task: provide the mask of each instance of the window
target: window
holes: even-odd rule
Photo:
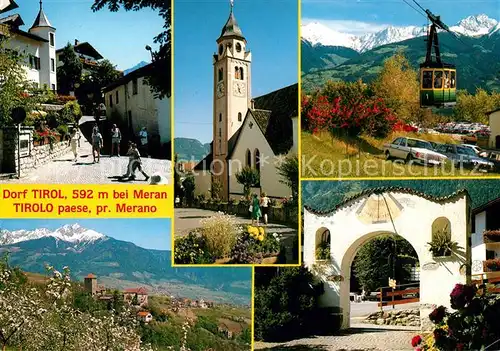
[[[115,96],[115,101],[117,105],[119,102],[119,93],[117,89]]]
[[[451,89],[455,89],[456,87],[456,71],[451,71],[450,74],[450,87]]]
[[[219,117],[219,122],[222,122],[222,115],[220,112]]]
[[[113,107],[113,97],[111,93],[109,96],[109,103],[110,107]]]
[[[432,76],[433,72],[431,71],[424,71],[422,75],[422,88],[425,89],[432,89]]]
[[[238,114],[238,121],[241,122],[242,120],[242,115],[240,111]]]
[[[219,128],[219,137],[223,136],[222,135],[221,128]]]
[[[134,80],[133,78],[133,95],[137,95],[138,93],[138,82],[136,77]]]
[[[250,150],[247,150],[246,155],[246,165],[247,167],[251,167],[251,154]]]
[[[443,71],[436,70],[434,73],[434,89],[441,89],[443,86]]]
[[[444,73],[444,87],[445,89],[449,89],[450,87],[450,72],[449,70],[445,70]]]
[[[316,231],[315,252],[315,256],[316,260],[325,260],[329,259],[331,255],[330,248],[330,231],[326,228],[322,227]]]
[[[244,78],[243,67],[240,67],[239,70],[240,72],[239,76],[242,81]]]
[[[223,68],[219,68],[218,73],[218,80],[219,82],[223,80]]]
[[[51,88],[54,93],[56,90],[56,85],[55,84],[51,84]]]
[[[40,68],[40,58],[37,57],[33,55],[29,55],[29,66],[32,70],[33,69],[39,70]]]
[[[235,79],[239,79],[240,75],[240,72],[239,67],[236,66],[235,69]]]
[[[259,173],[260,171],[260,151],[257,149],[256,148],[254,154],[255,154],[254,158],[255,156],[255,168]]]
[[[54,33],[49,33],[50,42],[50,46],[55,46],[55,37]]]
[[[52,57],[51,59],[51,71],[54,72],[55,72],[55,61]]]
[[[451,241],[452,236],[451,229],[451,222],[445,217],[436,218],[432,224],[432,242],[442,242]],[[434,257],[451,256],[451,251],[443,247],[438,247],[432,253]]]

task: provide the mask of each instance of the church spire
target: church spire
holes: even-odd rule
[[[225,38],[236,37],[245,40],[241,30],[236,21],[233,10],[234,6],[234,0],[230,0],[230,12],[229,17],[226,23],[222,29],[220,38],[219,39]]]
[[[42,0],[39,1],[40,7],[40,9],[38,14],[31,28],[40,27],[52,27],[46,15],[43,10],[43,7]]]

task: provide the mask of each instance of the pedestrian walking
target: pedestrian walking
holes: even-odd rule
[[[71,147],[74,157],[74,162],[77,162],[78,156],[78,148],[81,136],[81,135],[78,130],[79,129],[73,128],[70,134],[70,139],[69,143]]]
[[[149,153],[148,152],[148,133],[146,127],[143,127],[139,133],[140,145],[141,152],[143,156],[148,157]]]
[[[260,203],[261,210],[263,215],[264,223],[266,226],[268,223],[268,217],[269,201],[270,201],[265,192],[262,192],[261,196]]]
[[[122,177],[124,178],[128,178],[128,180],[135,180],[135,173],[138,169],[144,176],[146,181],[148,181],[150,177],[149,176],[143,169],[142,166],[142,162],[141,158],[140,153],[135,143],[131,143],[130,146],[128,154],[129,156],[129,164],[127,168],[127,173]]]
[[[122,137],[120,129],[118,128],[116,124],[113,124],[111,131],[112,140],[111,149],[111,158],[114,154],[115,147],[117,150],[117,156],[120,157],[120,145]]]
[[[259,220],[262,215],[257,194],[255,194],[253,195],[252,206],[252,225],[256,224],[255,223],[256,221],[257,227],[259,224]]]
[[[103,138],[96,125],[93,130],[92,139],[93,162],[96,163],[96,153],[97,155],[97,163],[101,162],[100,161],[100,153],[103,146]]]

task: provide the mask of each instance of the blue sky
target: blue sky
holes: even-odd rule
[[[343,32],[357,35],[380,30],[390,25],[414,25],[418,26],[426,24],[426,19],[419,14],[402,0],[302,0],[302,7],[301,12],[302,24],[306,24],[312,21],[317,21],[333,29]],[[442,20],[450,26],[454,25],[463,18],[472,15],[485,14],[494,19],[500,20],[500,2],[496,0],[438,0],[431,1],[417,0],[423,8],[430,9],[435,15],[441,15]],[[406,0],[413,6],[418,9],[413,0]]]
[[[195,138],[204,143],[212,141],[213,89],[213,71],[212,58],[217,49],[216,39],[220,36],[222,28],[228,19],[230,9],[229,0],[176,0],[174,7],[174,28],[175,102],[175,137]],[[298,0],[234,0],[234,14],[252,53],[252,95],[256,97],[298,82],[297,50],[298,46]]]
[[[95,13],[91,10],[93,0],[43,0],[44,11],[52,25],[56,28],[56,45],[58,49],[77,39],[81,42],[89,42],[100,52],[103,57],[108,59],[121,70],[128,69],[142,61],[151,62],[150,53],[144,49],[148,44],[154,48],[158,48],[153,42],[153,38],[162,31],[163,22],[158,13],[149,9],[145,9],[135,12],[126,12],[122,10],[113,13],[105,8]],[[17,13],[23,18],[25,25],[22,29],[27,31],[33,23],[39,10],[39,2],[35,0],[15,0],[20,7],[1,15],[1,17]]]
[[[79,223],[84,228],[91,229],[105,235],[115,239],[134,243],[138,246],[149,249],[170,250],[171,246],[171,219],[93,219],[65,220],[43,219],[9,219],[7,220],[0,220],[0,229],[6,229],[10,231],[23,229],[28,230],[33,230],[39,228],[46,228],[55,230],[67,224]]]

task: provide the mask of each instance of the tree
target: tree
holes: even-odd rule
[[[243,188],[245,198],[249,200],[251,187],[256,186],[260,181],[260,175],[258,171],[254,168],[247,166],[240,171],[236,175],[236,179],[239,184],[243,185],[244,189]]]
[[[171,92],[171,1],[163,0],[95,0],[92,6],[92,11],[98,11],[107,6],[111,12],[115,12],[123,7],[127,11],[137,11],[146,8],[150,8],[153,10],[158,10],[160,16],[164,21],[163,31],[158,34],[152,41],[160,45],[158,51],[152,51],[153,59],[151,70],[148,75],[148,82],[153,92],[157,97],[162,98],[166,96],[170,98]]]
[[[298,199],[299,174],[298,163],[298,159],[297,155],[289,155],[285,160],[285,161],[278,165],[278,173],[281,178],[280,182],[286,185],[291,189],[292,193],[293,199]]]
[[[255,319],[254,324],[256,340],[272,341],[285,340],[291,336],[295,337],[304,336],[309,331],[314,323],[311,322],[312,313],[318,309],[318,301],[319,297],[323,292],[323,284],[315,279],[314,275],[306,268],[302,267],[292,267],[280,268],[279,273],[271,278],[267,284],[259,285],[255,287]],[[255,275],[259,275],[258,270]]]
[[[194,199],[194,193],[196,185],[195,184],[195,179],[193,175],[189,175],[182,183],[185,193],[186,200],[188,204],[188,205],[192,205],[192,203]]]
[[[405,56],[401,53],[397,53],[385,61],[382,70],[378,75],[373,84],[373,89],[376,96],[383,99],[399,119],[408,122],[413,121],[416,114],[420,108],[419,103],[419,89],[418,75]]]
[[[10,50],[6,48],[9,41],[10,36],[6,28],[2,26],[2,36],[0,39],[0,77],[3,77],[0,81],[0,127],[12,125],[11,110],[16,107],[23,107],[27,112],[32,111],[39,102],[39,97],[33,94],[34,88],[33,83],[27,79],[26,72],[22,65],[22,63],[25,57],[15,50]]]
[[[57,73],[58,89],[62,94],[69,95],[70,92],[75,90],[75,84],[80,83],[81,79],[82,72],[83,66],[81,61],[74,51],[74,47],[69,43],[63,48],[60,58],[63,64],[57,68]]]
[[[353,263],[353,271],[355,277],[365,291],[371,291],[388,285],[388,278],[396,279],[397,283],[402,283],[408,279],[409,275],[409,271],[405,269],[404,261],[418,261],[417,255],[414,249],[406,240],[401,237],[397,236],[395,241],[393,236],[389,235],[385,235],[374,239],[362,246],[356,256]]]
[[[474,95],[469,93],[466,91],[459,91],[457,94],[457,103],[454,110],[454,113],[456,120],[461,121],[484,123],[488,123],[488,118],[486,113],[500,107],[500,93],[496,92],[489,93],[485,90],[481,88],[478,88]]]

